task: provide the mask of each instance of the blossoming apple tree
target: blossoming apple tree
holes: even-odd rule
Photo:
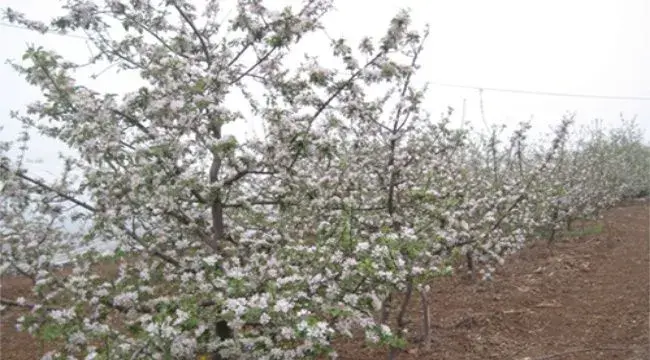
[[[0,205],[3,270],[33,279],[31,298],[2,299],[2,305],[27,308],[18,327],[37,336],[66,343],[49,358],[126,359],[191,359],[202,353],[217,359],[288,359],[335,355],[332,341],[340,336],[356,336],[360,329],[367,340],[388,346],[389,358],[395,358],[407,340],[430,343],[429,290],[434,277],[451,273],[460,255],[489,278],[494,266],[534,235],[537,227],[562,222],[549,203],[561,197],[575,215],[612,204],[598,202],[605,193],[614,199],[648,185],[638,179],[646,168],[639,155],[638,139],[624,132],[566,156],[570,118],[562,121],[551,141],[536,148],[528,143],[526,123],[501,147],[494,132],[486,143],[449,124],[452,111],[435,121],[423,110],[426,88],[415,83],[427,29],[413,30],[408,13],[399,12],[380,39],[364,38],[359,45],[335,38],[329,46],[340,67],[327,68],[310,55],[296,68],[285,64],[294,46],[321,26],[320,20],[333,6],[328,0],[307,0],[300,9],[271,10],[258,0],[239,0],[231,22],[218,23],[219,1],[209,0],[201,9],[184,0],[153,2],[66,0],[67,14],[42,24],[8,8],[5,19],[37,31],[83,32],[100,52],[90,62],[110,62],[123,71],[139,74],[145,85],[122,96],[94,91],[79,84],[75,72],[82,67],[45,48],[30,47],[14,68],[43,93],[43,99],[12,115],[26,127],[25,136],[0,146]],[[26,171],[23,159],[8,157],[10,147],[27,148],[29,129],[63,142],[81,155],[65,158],[65,170],[55,182],[41,179]],[[244,140],[225,135],[223,126],[250,115],[264,123],[264,137]],[[603,167],[612,180],[591,179],[599,186],[597,196],[588,196],[580,177],[593,161]],[[408,336],[406,314],[415,296],[424,307],[418,338]],[[119,244],[109,258],[91,250],[74,256],[73,248],[107,240]],[[69,268],[52,269],[52,255],[63,251],[71,254]],[[246,109],[234,107],[227,100],[232,93],[243,93]],[[616,168],[622,158],[635,162],[625,176]],[[125,34],[116,38],[111,28],[118,23]],[[91,223],[71,232],[70,223]]]

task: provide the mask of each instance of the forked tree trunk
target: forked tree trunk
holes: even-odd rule
[[[384,301],[383,300],[380,316],[380,322],[381,324],[385,324],[388,322],[390,314],[390,307],[392,300],[392,293],[390,293]]]
[[[226,235],[225,231],[223,207],[221,190],[218,190],[211,201],[210,207],[212,220],[212,236],[209,240],[209,246],[216,252],[222,251]],[[216,183],[219,179],[222,163],[222,159],[216,151],[214,152],[209,174],[210,185]],[[233,331],[225,320],[218,320],[215,325],[215,330],[218,337],[221,341],[233,338],[234,334]],[[221,125],[216,121],[211,128],[214,139],[221,139]],[[225,360],[216,352],[212,354],[212,360]]]
[[[400,308],[400,311],[397,317],[397,330],[399,336],[403,336],[406,323],[405,317],[412,297],[413,291],[413,283],[412,279],[407,279],[407,287],[405,295]],[[395,360],[400,349],[391,345],[388,356],[388,360]]]
[[[566,227],[567,231],[571,231],[572,229],[572,225],[574,220],[570,217],[567,218]]]

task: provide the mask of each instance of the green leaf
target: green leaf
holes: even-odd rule
[[[281,36],[279,35],[275,35],[268,39],[267,40],[267,44],[270,46],[274,47],[278,47],[282,46],[283,42],[283,40]]]
[[[248,322],[253,322],[258,321],[263,313],[263,310],[259,308],[251,308],[244,314],[243,319]]]
[[[63,335],[63,329],[61,325],[53,324],[47,324],[41,328],[41,336],[43,340],[47,341],[51,341],[55,340],[59,338]]]
[[[198,326],[198,320],[195,316],[191,316],[190,318],[185,321],[182,325],[183,330],[187,331],[190,330],[196,329]]]
[[[133,324],[128,326],[128,330],[132,335],[137,336],[143,333],[143,329],[140,324]]]

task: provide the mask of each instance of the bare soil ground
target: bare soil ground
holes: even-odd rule
[[[433,340],[428,350],[414,346],[399,354],[398,359],[468,360],[473,359],[526,360],[580,360],[607,359],[650,360],[650,208],[648,202],[627,205],[609,211],[597,231],[586,230],[549,247],[543,242],[536,243],[511,258],[499,269],[493,281],[473,283],[461,277],[440,279],[433,283],[429,301]],[[1,314],[0,360],[39,359],[44,349],[39,342],[15,330],[13,324],[18,315],[17,310],[8,310]],[[386,358],[386,350],[371,347],[357,341],[344,341],[337,344],[342,359],[357,360]],[[29,296],[29,281],[19,277],[4,277],[2,281],[2,297]],[[412,332],[417,333],[421,315],[418,304],[414,303],[410,314]]]

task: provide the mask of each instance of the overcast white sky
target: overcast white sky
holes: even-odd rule
[[[431,33],[422,61],[423,67],[419,80],[446,84],[545,92],[587,94],[613,96],[650,97],[650,0],[460,0],[416,1],[338,0],[336,11],[327,18],[327,31],[331,37],[345,36],[354,40],[366,35],[381,36],[390,18],[402,7],[411,7],[416,24],[430,23]],[[646,141],[650,142],[650,100],[612,100],[505,93],[486,90],[482,95],[487,123],[515,124],[533,117],[536,131],[546,131],[549,124],[556,124],[567,111],[576,112],[578,124],[586,124],[599,117],[606,124],[617,124],[621,113],[627,118],[635,116],[644,129]],[[19,59],[29,42],[57,50],[65,56],[82,61],[90,51],[83,39],[31,33],[20,29],[0,27],[0,59]],[[0,123],[6,127],[0,135],[2,140],[15,136],[18,126],[7,117],[10,110],[19,110],[39,96],[38,91],[25,83],[9,66],[2,63],[0,69]],[[466,102],[466,118],[477,127],[482,126],[478,90],[432,85],[427,108],[437,115],[449,106],[456,108],[459,121],[464,98]],[[30,157],[44,159],[44,164],[33,165],[32,170],[44,176],[57,170],[56,153],[62,146],[39,138],[32,145]],[[43,21],[58,12],[58,2],[39,0],[3,0],[1,7],[9,6]],[[120,78],[109,72],[96,80],[86,79],[86,83],[98,89],[119,93],[132,88],[137,84],[133,79]],[[318,54],[326,43],[315,42],[304,47],[310,54]],[[231,131],[241,134],[256,125],[251,123],[238,125]],[[224,1],[224,9],[230,8],[231,1]]]

